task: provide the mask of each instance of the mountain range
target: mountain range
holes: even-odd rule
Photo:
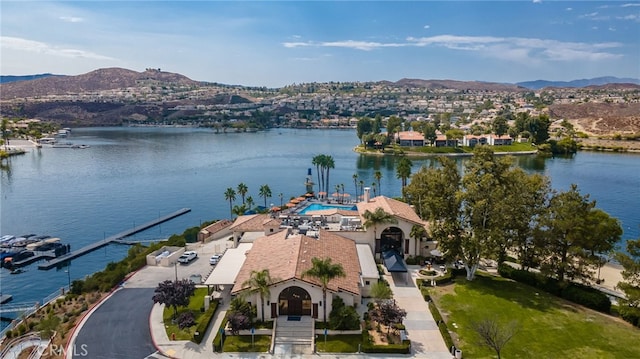
[[[49,73],[19,76],[7,75],[0,75],[0,84],[27,82],[18,86],[15,92],[22,93],[26,92],[38,96],[46,95],[54,87],[64,92],[73,92],[120,88],[135,86],[136,81],[145,80],[153,80],[161,82],[169,82],[193,85],[199,83],[182,75],[153,69],[148,69],[143,72],[139,72],[118,68],[108,68],[96,70],[79,76],[57,75]],[[535,90],[551,87],[579,88],[583,87],[625,83],[640,85],[640,79],[607,76],[569,81],[557,81],[541,80],[518,82],[516,84],[475,81],[437,80],[410,79],[406,78],[395,82],[385,81],[380,82],[405,87],[441,89],[515,91],[526,89]],[[49,80],[29,83],[30,80],[45,80]],[[3,93],[3,97],[11,94]]]

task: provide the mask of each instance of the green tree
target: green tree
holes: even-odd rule
[[[623,291],[627,297],[621,300],[620,308],[621,316],[626,320],[632,322],[635,326],[640,326],[640,238],[635,240],[627,240],[626,245],[626,253],[622,252],[617,252],[615,256],[616,260],[622,265],[623,269],[622,273],[623,281],[618,283],[617,288]]]
[[[411,172],[412,162],[406,157],[402,157],[398,162],[396,169],[396,177],[401,180],[402,192],[404,198],[404,191],[407,184],[407,179],[411,176]]]
[[[264,304],[265,300],[270,294],[270,286],[275,282],[271,277],[268,268],[261,271],[251,271],[250,278],[243,283],[243,286],[249,286],[249,293],[256,293],[259,295],[261,308],[261,314],[262,322],[266,321],[265,320],[264,313]]]
[[[252,209],[255,203],[255,202],[252,196],[248,196],[246,199],[246,205],[248,210]]]
[[[425,123],[422,127],[422,131],[424,135],[425,140],[427,140],[430,145],[434,145],[435,141],[436,141],[437,137],[436,127],[433,124],[429,123]]]
[[[365,144],[364,138],[363,138],[365,134],[368,134],[373,132],[373,123],[371,119],[369,118],[363,117],[358,120],[356,127],[357,132],[357,136],[360,140],[362,144]]]
[[[382,118],[380,114],[377,114],[374,119],[373,122],[373,124],[372,133],[376,134],[380,133],[383,126],[382,125]]]
[[[240,194],[240,195],[242,199],[242,204],[245,204],[245,195],[247,194],[248,190],[247,184],[241,183],[237,185],[237,193]]]
[[[312,261],[312,267],[302,272],[302,278],[307,277],[312,277],[318,280],[321,284],[323,299],[323,321],[326,327],[327,317],[326,308],[328,284],[335,278],[346,277],[346,274],[341,264],[337,263],[333,264],[331,258],[321,259],[313,256]]]
[[[248,210],[246,204],[240,204],[242,205],[237,205],[233,206],[232,210],[232,214],[235,214],[236,216],[240,216],[244,215],[247,210]]]
[[[506,134],[509,128],[507,121],[504,117],[500,116],[498,116],[493,120],[492,125],[492,129],[493,133],[499,136]]]
[[[391,139],[394,138],[395,133],[400,131],[403,120],[399,117],[394,115],[389,117],[386,128],[387,128],[387,134]]]
[[[358,174],[356,173],[354,173],[352,177],[354,181],[355,189],[355,193],[357,197],[358,191]]]
[[[325,155],[325,159],[323,162],[326,173],[326,179],[325,188],[330,188],[330,182],[329,178],[330,170],[335,168],[335,163],[333,157],[329,155]]]
[[[272,197],[272,193],[270,187],[266,184],[264,185],[262,185],[259,190],[259,195],[264,198],[264,206],[267,207],[267,198],[268,198]]]
[[[595,201],[590,201],[588,195],[580,195],[577,185],[571,185],[569,191],[556,193],[550,198],[547,212],[541,220],[544,239],[543,247],[545,251],[542,257],[541,272],[548,274],[553,274],[561,281],[568,277],[575,280],[592,279],[591,269],[597,268],[598,263],[597,256],[611,251],[622,234],[622,230],[617,219],[611,217],[603,211],[595,208]]]
[[[371,297],[377,302],[388,299],[392,298],[393,293],[390,287],[386,282],[380,280],[371,286]]]
[[[225,199],[229,201],[230,211],[231,217],[233,217],[233,201],[235,201],[236,197],[236,193],[234,189],[230,187],[228,188],[227,188],[224,194],[225,198]]]

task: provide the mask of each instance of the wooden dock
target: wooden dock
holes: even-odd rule
[[[38,265],[38,269],[47,270],[73,259],[112,243],[120,240],[124,238],[145,230],[149,228],[165,222],[192,211],[188,208],[182,208],[180,210],[158,218],[143,224],[96,242],[51,260]]]

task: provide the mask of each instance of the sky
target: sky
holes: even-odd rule
[[[502,82],[512,83],[539,79],[561,81],[606,76],[640,78],[640,1],[406,1],[258,1],[47,1],[1,0],[0,5],[0,74],[5,75],[26,75],[42,73],[76,75],[107,67],[120,67],[138,71],[153,68],[182,74],[194,80],[253,86],[280,87],[296,83],[340,81],[394,81],[407,78]]]

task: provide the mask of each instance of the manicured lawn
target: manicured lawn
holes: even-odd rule
[[[362,342],[362,334],[348,335],[328,335],[327,337],[326,346],[324,339],[324,334],[319,334],[316,340],[316,344],[318,352],[339,353],[354,353],[358,351],[358,347]]]
[[[463,357],[474,358],[495,358],[495,352],[480,344],[480,338],[471,327],[472,323],[487,319],[492,319],[504,324],[514,321],[518,322],[519,330],[509,343],[505,346],[501,353],[503,358],[640,358],[640,330],[620,320],[581,307],[522,284],[488,276],[478,276],[476,280],[468,282],[463,278],[456,279],[455,284],[436,288],[431,291],[432,297],[443,315],[450,330],[458,335],[459,341],[455,343],[463,352]]]
[[[254,340],[253,347],[252,344],[252,337],[249,335],[244,336],[234,335],[227,335],[223,347],[224,352],[255,352],[262,353],[268,351],[271,343],[271,336],[267,335],[255,335]]]
[[[179,328],[177,324],[172,323],[173,313],[173,307],[165,307],[163,314],[163,318],[167,334],[170,339],[172,338],[172,334],[175,333],[175,340],[192,340],[196,327],[200,323],[200,319],[204,319],[204,313],[199,310],[204,304],[204,297],[207,293],[207,288],[196,288],[193,296],[192,296],[188,307],[178,307],[178,315],[189,310],[193,312],[196,324],[193,326],[183,330]]]

